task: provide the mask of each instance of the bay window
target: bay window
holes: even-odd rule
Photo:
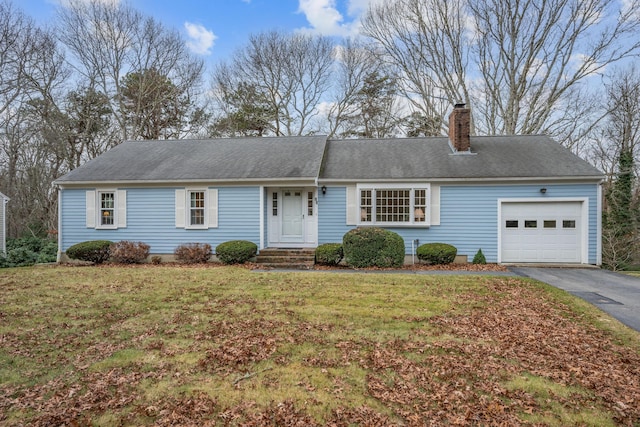
[[[430,189],[428,185],[418,186],[392,185],[358,186],[360,216],[359,223],[365,225],[394,226],[420,225],[429,226],[428,194]]]

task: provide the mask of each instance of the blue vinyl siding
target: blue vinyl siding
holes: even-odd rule
[[[459,255],[466,255],[471,259],[479,248],[483,250],[488,262],[497,262],[498,253],[498,199],[515,198],[557,198],[584,197],[589,199],[589,263],[593,264],[597,263],[597,184],[580,184],[552,185],[543,185],[441,185],[440,190],[440,224],[429,228],[388,228],[404,237],[407,256],[412,253],[412,241],[418,239],[420,244],[432,242],[443,242],[457,246]],[[319,235],[320,243],[341,242],[344,234],[355,226],[346,226],[346,187],[328,187],[327,194],[319,199]],[[543,197],[539,191],[541,187],[547,187],[547,192]]]
[[[337,243],[341,242],[344,234],[354,227],[346,225],[346,187],[328,187],[325,195],[319,192],[318,199],[318,239],[319,244],[330,243]]]
[[[214,248],[222,242],[239,239],[251,241],[259,245],[260,240],[259,229],[259,187],[219,187],[218,192],[218,227],[205,230],[186,230],[175,226],[175,188],[119,188],[127,191],[127,227],[114,230],[98,230],[85,227],[85,192],[90,189],[62,190],[62,250],[64,251],[73,244],[87,240],[104,239],[115,241],[124,240],[143,241],[151,246],[151,253],[172,253],[178,245],[191,242],[208,243]]]

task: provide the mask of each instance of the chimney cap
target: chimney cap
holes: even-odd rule
[[[458,109],[459,108],[465,108],[466,104],[467,103],[456,103],[454,106],[454,108]]]

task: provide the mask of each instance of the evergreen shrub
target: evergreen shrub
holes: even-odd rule
[[[257,254],[257,245],[252,242],[244,240],[235,240],[222,243],[216,247],[216,256],[223,264],[241,264],[246,262]]]
[[[451,245],[443,243],[426,243],[418,247],[416,253],[419,259],[429,264],[437,265],[448,264],[452,263],[455,259],[458,249]]]
[[[477,253],[475,255],[472,262],[474,264],[487,264],[486,259],[481,249],[479,249]]]
[[[401,236],[394,232],[376,227],[364,227],[351,230],[343,236],[343,248],[345,260],[348,265],[358,268],[371,267],[400,267],[404,264],[405,248],[404,241]]]
[[[341,243],[326,243],[318,246],[315,251],[315,263],[318,264],[334,266],[339,264],[342,259],[344,255],[343,248]]]
[[[94,240],[92,241],[87,241],[76,244],[67,249],[66,253],[69,258],[77,260],[94,262],[96,264],[100,264],[108,260],[110,256],[109,248],[113,242],[106,240]]]

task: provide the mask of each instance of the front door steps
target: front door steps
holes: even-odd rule
[[[256,263],[264,267],[282,269],[298,269],[305,270],[312,269],[314,265],[315,255],[315,249],[311,248],[298,249],[278,248],[265,248],[260,251],[256,258]]]

